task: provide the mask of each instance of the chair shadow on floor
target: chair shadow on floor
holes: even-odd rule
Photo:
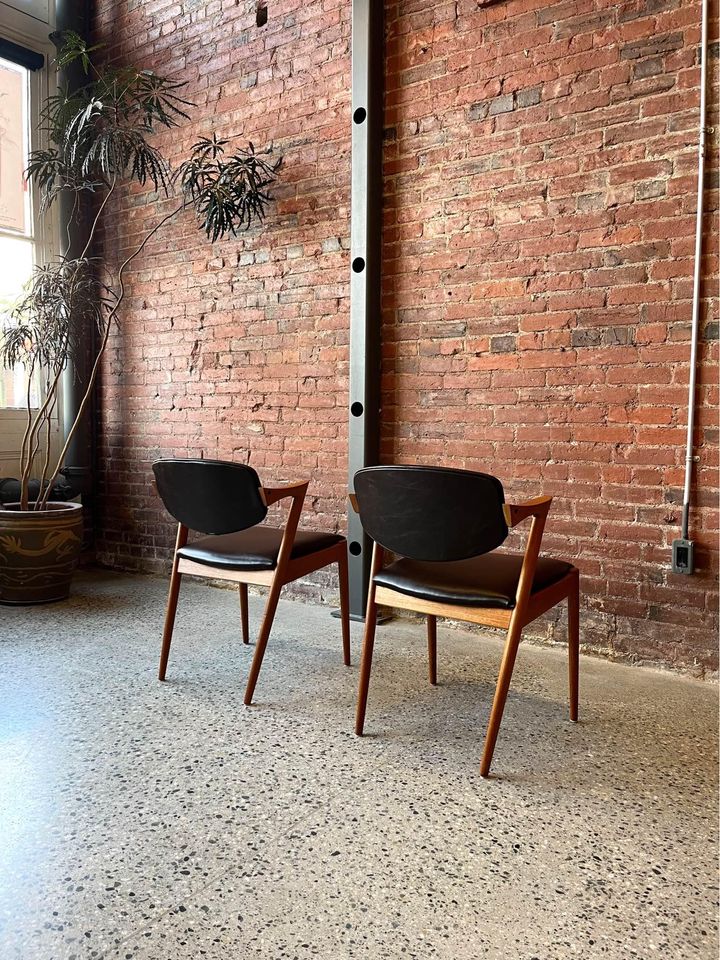
[[[404,753],[403,763],[419,768],[436,764],[440,755],[453,775],[473,778],[481,747],[481,735],[489,715],[495,686],[494,657],[483,663],[465,655],[460,658],[442,652],[448,629],[441,626],[438,636],[439,667],[436,687],[426,683],[424,657],[418,657],[424,646],[423,627],[409,636],[404,622],[401,639],[393,635],[392,621],[378,630],[378,675],[370,697],[374,722],[362,739],[351,740],[351,748],[362,754],[364,741],[391,754]],[[307,627],[288,633],[286,629],[278,633],[270,657],[276,668],[270,671],[266,689],[252,706],[252,714],[260,719],[264,711],[274,716],[284,714],[300,724],[315,724],[321,714],[324,726],[351,733],[358,678],[357,657],[351,670],[337,671],[337,653],[329,635],[327,643],[307,639]],[[178,667],[167,683],[177,691],[191,696],[200,703],[210,700],[217,709],[224,703],[241,721],[244,711],[237,705],[250,665],[262,600],[251,596],[250,645],[243,644],[239,623],[224,629],[208,658],[205,649],[193,651],[193,638],[178,630]],[[523,730],[531,727],[558,731],[578,726],[567,719],[567,706],[553,697],[512,689],[508,701],[505,740],[511,744],[517,737],[523,753],[527,747]],[[509,769],[502,772],[501,779],[513,782],[531,782],[558,775],[553,750],[548,742],[547,763],[542,752],[534,755],[531,771],[516,774]],[[322,691],[322,696],[315,699],[309,713],[308,686]],[[558,685],[564,681],[564,662],[557,657]],[[572,756],[586,748],[581,736]],[[459,633],[451,629],[452,642],[458,643]]]
[[[441,756],[455,767],[457,774],[474,777],[482,747],[482,735],[490,715],[495,687],[495,677],[490,670],[470,679],[449,673],[430,689],[423,684],[423,677],[412,678],[405,660],[394,668],[384,657],[381,669],[390,675],[381,680],[379,676],[370,701],[373,712],[372,730],[364,734],[408,754],[408,764],[419,766],[432,764]],[[501,737],[510,752],[508,761],[498,778],[521,782],[530,782],[557,768],[558,747],[570,765],[587,750],[586,735],[591,710],[581,723],[569,719],[565,703],[550,695],[513,689],[508,698],[506,718]],[[517,772],[520,754],[531,757],[526,770]],[[571,733],[575,739],[566,740],[564,732]],[[563,671],[559,663],[558,677],[562,679]]]

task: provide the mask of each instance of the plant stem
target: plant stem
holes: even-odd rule
[[[39,483],[40,483],[37,500],[36,500],[35,509],[39,509],[43,498],[44,486],[49,466],[51,451],[51,432],[52,416],[56,406],[57,397],[55,396],[53,403],[47,412],[46,421],[46,449],[42,472]],[[48,390],[49,388],[49,380],[48,382]]]
[[[84,260],[89,249],[93,241],[97,226],[101,215],[116,186],[117,178],[114,178],[108,191],[103,199],[95,216],[85,246],[79,259]]]
[[[41,415],[41,410],[38,410],[33,420],[31,428],[29,432],[24,464],[21,476],[21,509],[27,510],[29,507],[29,481],[35,454],[34,449],[34,443],[37,430]]]
[[[55,396],[58,384],[63,369],[61,365],[56,371],[53,381],[47,392],[45,400],[35,416],[28,440],[28,458],[21,482],[21,487],[25,493],[24,507],[22,506],[23,500],[21,496],[21,509],[28,509],[28,488],[32,466],[37,450],[36,438],[42,427],[43,421],[48,415],[48,407],[55,402]]]
[[[67,251],[69,252],[72,245],[71,236],[71,224],[74,222],[79,203],[79,193],[76,191],[73,198],[73,205],[71,213],[66,225],[65,229],[67,241]]]
[[[30,462],[33,463],[37,454],[39,450],[40,443],[39,436],[39,430],[35,435],[33,442],[33,449],[32,447]],[[40,498],[39,491],[34,504],[33,509],[37,509],[37,505]],[[26,509],[30,509],[30,503],[28,500],[28,504]],[[30,478],[28,474],[28,485]]]
[[[28,502],[29,498],[27,484],[23,482],[25,471],[25,461],[27,445],[31,430],[33,420],[31,403],[32,381],[35,365],[35,360],[33,359],[28,372],[28,376],[26,396],[27,421],[21,447],[20,456],[21,487],[20,496],[21,510],[27,509]]]
[[[162,218],[146,236],[137,248],[121,265],[118,272],[119,293],[114,305],[108,314],[106,326],[90,376],[86,390],[84,394],[77,413],[56,463],[54,471],[49,481],[47,490],[51,490],[66,456],[72,439],[80,423],[91,398],[109,338],[112,322],[118,311],[123,301],[125,293],[123,275],[126,268],[142,251],[146,245],[159,229],[185,209],[188,201],[183,201],[181,205]],[[46,490],[41,506],[46,506],[48,494]]]
[[[43,490],[42,483],[46,477],[50,454],[49,439],[52,413],[56,402],[56,394],[58,383],[63,369],[61,366],[57,371],[51,387],[48,377],[48,387],[45,401],[39,410],[32,427],[28,427],[27,435],[30,451],[36,436],[41,431],[44,419],[48,438],[48,446],[41,484],[36,503],[36,509],[41,509],[47,502],[50,490],[55,481],[61,462],[57,466],[55,472],[47,490]],[[79,259],[84,260],[95,234],[99,219],[107,202],[115,189],[116,183],[116,177],[112,182],[109,189],[100,205],[92,224],[87,242]],[[21,509],[28,509],[29,503],[28,488],[32,466],[38,444],[36,449],[30,458],[23,473],[21,488]],[[73,211],[76,209],[77,199],[76,195]],[[68,242],[70,245],[70,235],[68,226]],[[53,402],[48,410],[48,404]]]

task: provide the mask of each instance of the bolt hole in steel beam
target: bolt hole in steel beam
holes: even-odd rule
[[[351,555],[357,557],[362,553],[362,548],[361,544],[357,541],[351,541],[349,545],[349,551]]]
[[[352,404],[350,409],[352,416],[357,417],[361,417],[364,411],[364,408],[362,403],[356,401]]]
[[[356,124],[360,124],[364,122],[367,116],[367,112],[364,107],[358,107],[353,114],[353,119]]]
[[[355,257],[352,262],[352,268],[355,273],[361,273],[365,268],[365,262],[364,258],[360,257]]]

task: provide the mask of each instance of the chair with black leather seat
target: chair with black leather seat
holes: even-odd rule
[[[366,532],[374,540],[356,718],[356,733],[362,736],[367,702],[378,605],[426,613],[430,684],[437,683],[436,620],[438,616],[508,629],[507,635],[480,767],[481,776],[488,776],[523,627],[563,600],[568,600],[570,719],[578,720],[579,629],[579,572],[571,563],[539,557],[542,536],[552,497],[539,497],[519,505],[506,504],[501,482],[491,475],[456,469],[413,466],[392,466],[363,468],[354,477],[355,492],[349,496]],[[528,518],[532,520],[524,555],[494,552],[505,542],[510,529]],[[399,558],[384,566],[386,550]]]
[[[263,487],[255,470],[247,465],[229,462],[192,459],[161,459],[153,464],[157,492],[178,526],[160,658],[159,679],[165,680],[182,574],[229,581],[239,583],[243,643],[249,644],[248,584],[270,587],[244,698],[245,705],[251,704],[282,586],[330,564],[338,563],[343,651],[344,664],[350,666],[350,650],[346,540],[339,535],[321,532],[297,531],[308,482],[272,488]],[[266,518],[269,506],[286,498],[292,500],[284,530],[259,525]],[[188,543],[189,530],[205,535]]]

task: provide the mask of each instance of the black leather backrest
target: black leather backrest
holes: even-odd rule
[[[465,559],[491,551],[503,543],[509,533],[503,511],[504,495],[502,483],[491,475],[456,469],[415,466],[366,467],[355,474],[354,484],[361,522],[368,535],[384,547],[406,558],[424,561],[448,561]]]
[[[160,459],[153,464],[158,492],[168,512],[179,522],[193,530],[207,534],[225,534],[249,528],[261,522],[267,516],[267,508],[259,493],[260,481],[254,469],[246,465],[221,461],[190,459]]]

